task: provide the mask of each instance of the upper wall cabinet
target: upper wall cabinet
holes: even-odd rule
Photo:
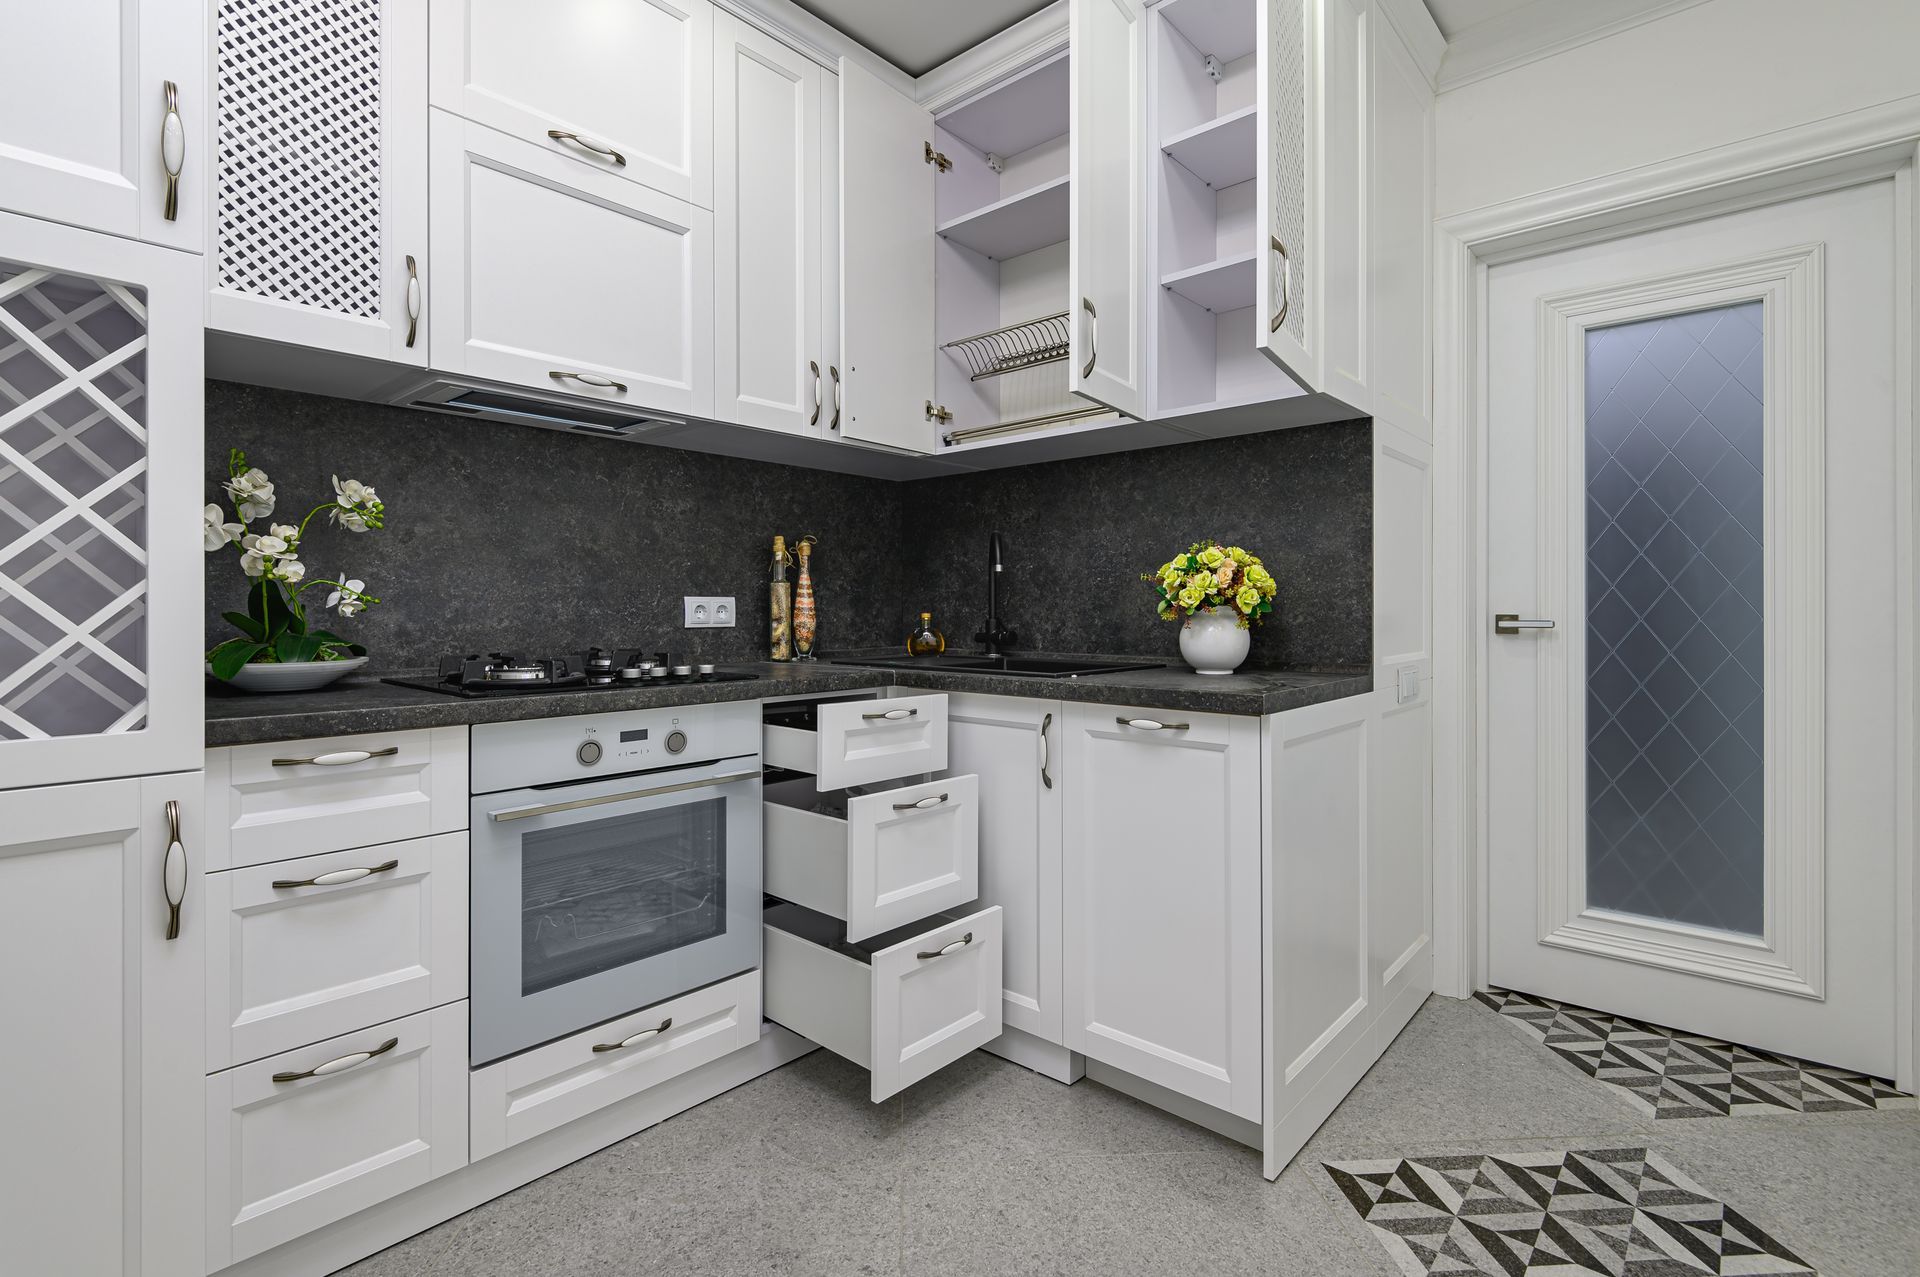
[[[217,0],[212,9],[211,109],[206,148],[214,173],[207,217],[209,245],[209,328],[417,367],[427,363],[427,12],[416,0]]]
[[[1071,52],[1069,297],[1073,310],[1068,389],[1133,417],[1146,415],[1139,267],[1144,249],[1145,19],[1141,0],[1072,0],[1070,11]]]
[[[201,250],[207,156],[199,144],[207,120],[203,0],[62,0],[58,3],[8,5],[5,21],[6,73],[0,77],[0,208],[191,251]]]
[[[713,10],[707,0],[540,0],[432,0],[433,47],[431,96],[433,105],[567,157],[570,161],[712,209]]]

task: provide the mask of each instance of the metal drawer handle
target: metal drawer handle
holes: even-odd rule
[[[415,255],[408,254],[405,259],[408,276],[406,307],[408,318],[408,326],[405,344],[408,349],[415,345],[418,321],[421,307],[421,291]]]
[[[611,1052],[635,1046],[647,1039],[662,1034],[671,1028],[673,1022],[670,1017],[661,1021],[657,1027],[642,1030],[618,1042],[596,1044],[591,1048],[594,1053]]]
[[[881,712],[868,712],[862,714],[863,720],[877,720],[900,721],[917,715],[917,706],[908,708],[897,708]]]
[[[917,960],[929,960],[949,955],[971,944],[974,938],[973,932],[968,932],[960,939],[952,942],[935,951],[923,951],[916,954]]]
[[[1158,731],[1162,730],[1175,731],[1189,730],[1191,725],[1187,723],[1169,723],[1143,718],[1131,718],[1124,716],[1116,716],[1116,722],[1120,725],[1143,730]]]
[[[184,127],[178,108],[178,91],[175,81],[163,81],[165,106],[160,139],[162,160],[167,179],[163,212],[164,220],[177,221],[179,180],[184,165],[185,145]]]
[[[1049,735],[1053,718],[1053,714],[1047,713],[1044,718],[1040,731],[1040,773],[1044,786],[1050,790],[1053,786],[1053,780],[1049,774],[1050,758],[1050,744]]]
[[[387,747],[379,750],[355,750],[334,752],[303,758],[277,758],[272,760],[272,766],[279,767],[307,765],[329,767],[355,764],[375,758],[394,756],[399,752],[397,747]]]
[[[728,774],[707,779],[640,789],[602,796],[553,803],[503,809],[489,813],[490,819],[498,823],[644,798],[714,787],[736,782],[759,779],[762,773],[758,770]]]
[[[1270,244],[1273,251],[1279,253],[1282,263],[1282,291],[1280,307],[1270,320],[1270,331],[1277,332],[1285,321],[1290,311],[1291,297],[1291,258],[1282,241],[1276,236],[1270,236]]]
[[[1091,320],[1089,327],[1089,356],[1081,371],[1083,380],[1092,376],[1097,358],[1097,313],[1090,298],[1083,297],[1083,308]]]
[[[570,131],[550,129],[546,132],[550,139],[573,143],[582,148],[594,153],[611,159],[615,165],[624,167],[627,162],[624,156],[616,149],[596,142]]]
[[[602,389],[611,389],[619,393],[627,393],[627,384],[600,375],[562,370],[549,370],[549,377],[558,380],[573,380],[590,387]]]
[[[1550,630],[1555,628],[1555,622],[1549,619],[1521,618],[1516,614],[1497,614],[1495,618],[1495,634],[1517,634],[1526,631]]]
[[[829,365],[829,372],[833,385],[833,412],[830,422],[830,430],[836,431],[840,430],[841,410],[841,376],[836,366]]]
[[[936,796],[929,796],[916,801],[903,804],[897,803],[892,805],[895,811],[927,810],[941,805],[948,801],[950,794],[942,793]]]
[[[400,862],[396,859],[391,859],[379,865],[370,867],[352,867],[323,873],[306,880],[274,880],[271,885],[275,890],[286,890],[306,887],[338,885],[357,881],[375,874],[388,872],[398,868]]]
[[[178,939],[181,928],[181,912],[186,887],[188,867],[181,835],[179,805],[174,799],[165,803],[165,814],[168,826],[168,844],[164,854],[162,879],[163,893],[168,909],[168,917],[165,939],[171,941]]]
[[[271,1075],[274,1083],[286,1083],[314,1077],[323,1077],[353,1068],[393,1050],[400,1042],[396,1036],[370,1051],[357,1052],[328,1061],[308,1070],[297,1072],[281,1072]]]
[[[813,377],[813,406],[811,415],[809,419],[809,425],[818,425],[823,406],[823,390],[820,364],[816,361],[810,360],[808,365]]]

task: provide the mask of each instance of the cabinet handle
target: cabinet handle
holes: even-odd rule
[[[1092,321],[1089,325],[1089,353],[1088,358],[1081,371],[1083,380],[1092,377],[1097,358],[1097,313],[1090,298],[1083,297],[1083,309]]]
[[[628,390],[624,383],[596,374],[559,370],[550,370],[548,375],[557,380],[573,380],[587,386],[602,389],[610,389],[623,394]]]
[[[891,805],[896,812],[905,811],[928,810],[946,803],[951,795],[947,793],[942,793],[936,796],[929,796],[916,801],[902,804],[898,803]]]
[[[352,1053],[323,1063],[311,1069],[297,1072],[278,1072],[271,1075],[274,1083],[286,1083],[316,1077],[323,1077],[356,1067],[393,1050],[399,1043],[398,1037],[393,1037],[372,1050]]]
[[[670,1017],[662,1020],[658,1026],[640,1031],[618,1042],[595,1044],[592,1048],[593,1053],[602,1053],[620,1050],[637,1045],[646,1039],[662,1034],[671,1028],[673,1022]]]
[[[974,938],[973,933],[969,932],[960,939],[952,942],[935,951],[923,951],[916,953],[916,959],[921,960],[930,960],[949,955],[971,944]]]
[[[168,844],[164,854],[162,870],[163,895],[168,909],[168,917],[165,939],[172,941],[178,939],[181,928],[181,913],[187,882],[188,865],[181,835],[179,805],[175,799],[165,803],[165,814],[168,826]]]
[[[306,887],[338,885],[357,881],[375,874],[392,871],[400,866],[398,859],[391,859],[379,865],[370,867],[354,867],[326,872],[305,880],[274,880],[271,885],[275,890],[286,890]]]
[[[163,82],[165,105],[160,140],[160,152],[167,179],[163,212],[164,220],[177,221],[179,180],[183,168],[185,153],[184,127],[178,108],[178,90],[175,82],[167,80]]]
[[[1291,258],[1285,246],[1277,236],[1270,236],[1271,249],[1279,254],[1282,265],[1282,292],[1280,305],[1270,322],[1270,331],[1277,332],[1285,321],[1290,311],[1291,297]]]
[[[813,377],[813,408],[809,421],[809,425],[818,425],[823,406],[823,389],[820,366],[817,361],[810,360],[808,365]]]
[[[1049,713],[1044,717],[1040,732],[1040,773],[1044,786],[1050,790],[1053,786],[1053,781],[1049,773],[1050,759],[1050,747],[1049,734],[1053,718],[1053,714]]]
[[[398,755],[398,747],[388,747],[376,750],[352,750],[326,753],[304,758],[274,758],[270,764],[275,767],[303,766],[307,765],[328,767],[350,765],[376,758]]]
[[[868,712],[862,714],[863,720],[877,720],[900,721],[917,715],[917,707],[891,709],[883,712]]]
[[[574,132],[555,129],[550,129],[546,132],[550,139],[572,143],[586,150],[611,159],[615,165],[624,167],[627,162],[624,156],[618,150],[593,141]]]
[[[833,386],[833,412],[830,421],[830,430],[836,431],[840,430],[841,412],[841,377],[836,366],[829,365],[829,372]]]
[[[1190,730],[1190,723],[1169,723],[1143,718],[1131,718],[1124,716],[1118,716],[1115,721],[1120,725],[1143,730],[1158,731],[1162,730],[1175,731]]]
[[[416,258],[409,253],[405,259],[408,276],[406,307],[408,318],[407,334],[405,344],[408,349],[415,345],[421,302],[421,291],[417,267]]]
[[[1516,614],[1496,614],[1495,619],[1495,634],[1516,634],[1526,631],[1552,630],[1556,623],[1550,619],[1520,617]]]

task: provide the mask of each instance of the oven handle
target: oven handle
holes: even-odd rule
[[[494,822],[506,822],[632,800],[714,787],[742,781],[758,779],[762,773],[756,770],[722,775],[702,780],[624,791],[619,793],[560,802],[507,808],[488,813]]]

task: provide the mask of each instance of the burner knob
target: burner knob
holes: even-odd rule
[[[668,753],[677,755],[683,752],[687,746],[688,742],[687,736],[683,731],[676,729],[669,732],[665,740],[665,747]]]
[[[704,676],[712,676],[715,672],[715,665],[711,663],[700,663],[695,668],[698,674]]]
[[[597,740],[589,739],[582,742],[576,752],[577,759],[582,766],[591,766],[597,763],[602,758],[602,748]]]

